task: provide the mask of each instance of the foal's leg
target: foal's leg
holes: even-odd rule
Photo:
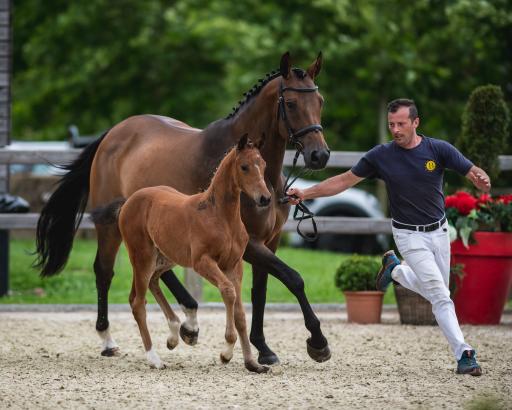
[[[251,264],[259,266],[263,270],[270,273],[282,282],[296,297],[299,303],[303,313],[306,327],[311,333],[311,337],[307,339],[307,351],[311,358],[318,362],[322,362],[330,359],[331,353],[326,339],[321,330],[319,320],[313,311],[304,291],[304,282],[300,274],[288,266],[275,255],[264,245],[250,240],[244,255],[244,259]],[[263,335],[262,329],[260,334]]]
[[[244,359],[245,367],[250,371],[260,373],[268,372],[269,368],[267,366],[263,366],[257,363],[252,354],[249,339],[247,335],[247,330],[245,313],[241,297],[241,291],[243,271],[243,265],[241,260],[235,269],[233,277],[231,279],[234,285],[236,293],[235,310],[235,323],[240,339]]]
[[[181,306],[186,318],[186,320],[182,323],[179,331],[182,339],[187,345],[196,345],[198,338],[199,328],[197,320],[197,314],[198,304],[196,300],[191,296],[187,290],[178,279],[172,270],[168,270],[160,276],[161,279],[169,289],[175,297],[177,301]]]
[[[234,316],[234,307],[236,296],[236,292],[234,286],[224,273],[220,270],[215,261],[206,255],[203,255],[195,262],[193,267],[195,271],[209,281],[219,289],[226,308],[226,327],[225,334],[226,346],[223,352],[220,353],[220,358],[223,363],[228,363],[231,359],[233,355],[233,348],[236,342],[237,337],[236,334]]]
[[[113,267],[115,260],[121,241],[121,237],[117,227],[113,225],[96,225],[98,247],[94,267],[96,277],[97,297],[98,309],[97,316],[96,329],[102,341],[102,347],[101,356],[113,356],[119,354],[119,348],[110,333],[108,317],[108,293],[114,273]]]
[[[178,333],[180,326],[180,322],[179,317],[175,314],[161,290],[159,284],[159,278],[157,274],[154,274],[151,280],[150,279],[149,287],[152,293],[163,312],[167,319],[170,331],[170,335],[167,340],[167,346],[169,350],[174,349],[178,344],[179,340]]]
[[[133,315],[138,325],[146,353],[147,360],[152,368],[163,369],[167,366],[161,360],[156,352],[153,348],[150,334],[147,326],[146,313],[146,300],[145,296],[152,276],[154,272],[156,257],[156,252],[152,250],[153,255],[151,255],[151,250],[147,249],[148,247],[138,243],[132,247],[127,241],[127,245],[133,269],[133,275],[132,290],[129,299]]]

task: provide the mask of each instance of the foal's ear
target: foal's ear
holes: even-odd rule
[[[245,133],[240,139],[237,145],[237,150],[241,151],[242,150],[244,149],[248,142],[248,133]]]
[[[314,80],[316,76],[318,76],[322,66],[322,52],[319,52],[317,59],[311,64],[307,70],[307,74]]]
[[[288,50],[281,58],[280,65],[280,72],[281,76],[285,79],[288,79],[290,75],[291,66],[290,61],[290,54]]]
[[[256,146],[257,149],[260,150],[262,149],[265,143],[266,138],[266,134],[263,132],[261,136],[260,140]]]

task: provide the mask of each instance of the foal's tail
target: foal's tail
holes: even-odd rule
[[[96,224],[101,225],[106,225],[117,224],[120,210],[126,201],[126,198],[119,198],[108,204],[104,206],[98,207],[92,210],[90,216],[91,220]]]
[[[109,131],[109,130],[84,149],[76,160],[69,164],[61,167],[68,172],[59,181],[55,190],[42,210],[38,221],[36,233],[36,248],[37,258],[33,266],[41,270],[40,276],[46,277],[58,274],[65,266],[72,248],[74,236],[82,219],[89,195],[89,182],[91,166],[99,145]]]

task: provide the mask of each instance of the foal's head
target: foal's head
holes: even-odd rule
[[[259,149],[264,141],[260,142],[260,146],[255,146],[249,139],[246,133],[239,141],[235,150],[235,174],[240,188],[246,195],[254,200],[258,206],[264,207],[269,205],[271,200],[271,194],[267,188],[264,178],[266,164],[260,154]]]

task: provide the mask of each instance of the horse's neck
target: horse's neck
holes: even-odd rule
[[[286,141],[283,137],[279,135],[279,121],[276,114],[277,110],[277,90],[275,93],[267,94],[262,93],[249,102],[231,121],[231,131],[238,138],[242,135],[248,132],[250,138],[257,143],[260,138],[264,138],[265,142],[261,152],[262,156],[266,163],[265,180],[275,188],[280,186],[281,182],[282,169],[286,147]]]
[[[236,155],[235,149],[232,149],[221,163],[214,176],[208,188],[203,194],[205,200],[212,204],[212,207],[216,213],[222,213],[224,219],[240,219],[240,196],[241,190],[237,181],[234,177],[234,170]]]

